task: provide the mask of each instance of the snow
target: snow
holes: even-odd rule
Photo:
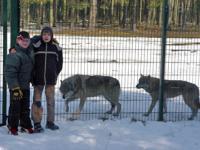
[[[98,118],[104,117],[103,112],[107,111],[110,107],[109,103],[101,97],[89,98],[85,105],[79,120],[73,121],[66,120],[74,110],[78,107],[79,101],[69,103],[70,109],[69,113],[64,112],[65,108],[62,96],[58,90],[60,83],[58,82],[56,86],[56,122],[60,128],[58,131],[51,131],[46,129],[44,133],[30,135],[26,133],[19,133],[19,136],[14,136],[8,135],[6,127],[0,127],[0,150],[4,150],[27,149],[32,150],[39,149],[58,150],[62,149],[75,150],[160,150],[197,150],[200,146],[200,132],[199,128],[200,124],[200,114],[196,117],[194,121],[185,121],[191,113],[190,109],[184,104],[181,96],[167,102],[168,113],[163,116],[167,122],[159,122],[150,120],[157,120],[158,114],[158,103],[149,117],[144,117],[142,114],[147,111],[150,104],[150,96],[142,90],[139,90],[135,88],[141,73],[146,75],[151,74],[152,76],[159,77],[160,65],[160,44],[161,42],[159,38],[149,38],[135,37],[131,38],[109,37],[102,37],[60,36],[56,36],[63,48],[64,58],[64,64],[62,72],[58,80],[64,79],[74,74],[96,74],[113,76],[119,80],[122,88],[120,99],[122,106],[122,115],[118,118],[107,116],[109,120],[103,121]],[[196,44],[200,39],[185,39],[168,39],[166,63],[166,79],[174,79],[185,80],[196,84],[200,86],[199,74],[200,46]],[[2,42],[0,39],[0,73],[1,77],[0,82],[2,86]],[[45,121],[46,117],[44,114],[42,125],[45,126]],[[43,94],[43,106],[46,107],[45,98]],[[172,45],[177,43],[183,43],[183,45]],[[195,43],[190,45],[184,45],[186,43]],[[0,88],[0,96],[2,96],[1,86]],[[130,120],[140,120],[135,122]],[[2,34],[0,31],[0,38]]]
[[[152,121],[143,123],[141,122],[131,122],[127,118],[122,120],[113,120],[105,121],[95,120],[85,121],[63,122],[56,122],[60,125],[60,130],[56,131],[45,130],[45,132],[31,135],[26,133],[20,133],[19,136],[12,136],[7,134],[5,126],[0,128],[0,150],[8,150],[23,149],[36,150],[41,149],[56,150],[54,149],[60,150],[64,149],[71,150],[123,150],[121,149],[130,150],[189,150],[198,150],[200,145],[199,139],[200,135],[199,127],[200,123],[196,121],[174,122],[152,122]]]

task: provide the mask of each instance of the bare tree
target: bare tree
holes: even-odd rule
[[[97,8],[97,0],[91,0],[90,3],[90,15],[89,28],[92,29],[96,27],[96,22]]]

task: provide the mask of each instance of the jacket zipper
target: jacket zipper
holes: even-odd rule
[[[47,44],[46,42],[45,49],[45,62],[44,66],[45,64],[44,69],[44,83],[46,87],[46,71],[47,57]]]

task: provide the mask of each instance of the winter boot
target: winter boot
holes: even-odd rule
[[[40,123],[35,123],[34,126],[34,131],[32,132],[36,133],[40,133],[44,132],[44,130]]]
[[[14,127],[7,126],[8,130],[9,130],[8,133],[10,133],[12,135],[18,135],[18,129],[16,128],[12,128]]]
[[[46,128],[49,129],[54,130],[58,130],[59,128],[57,125],[52,122],[47,121]]]
[[[34,133],[34,130],[31,128],[27,128],[21,127],[21,132],[26,132],[30,134]]]

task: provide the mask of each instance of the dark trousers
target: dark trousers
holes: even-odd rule
[[[14,128],[18,128],[20,122],[20,126],[26,128],[32,128],[32,125],[30,117],[30,90],[28,89],[26,90],[22,90],[23,94],[23,98],[20,100],[13,100],[12,97],[12,92],[10,89],[10,103],[8,119],[8,123],[9,127]]]

